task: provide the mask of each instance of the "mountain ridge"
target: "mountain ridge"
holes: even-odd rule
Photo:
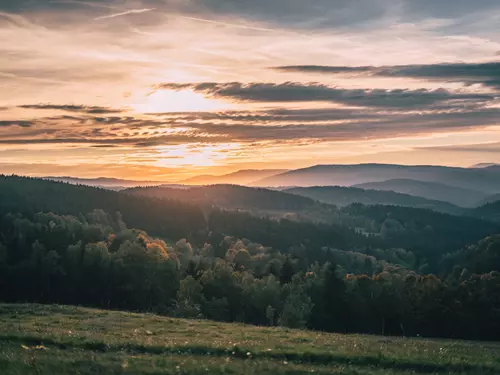
[[[305,187],[318,186],[352,186],[370,182],[380,182],[393,179],[409,179],[427,182],[434,182],[474,190],[478,190],[488,195],[500,193],[500,171],[494,168],[476,169],[456,167],[449,167],[430,165],[416,165],[412,166],[392,164],[374,164],[320,165],[290,171],[256,181],[252,186],[270,187],[289,186]]]

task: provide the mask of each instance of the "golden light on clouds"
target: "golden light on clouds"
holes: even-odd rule
[[[194,144],[192,145],[182,145],[170,147],[157,147],[156,150],[157,154],[156,155],[157,160],[153,165],[160,167],[180,167],[209,167],[224,166],[226,159],[231,158],[237,150],[239,150],[241,146],[238,144],[222,144],[212,145]]]
[[[185,112],[197,112],[225,110],[234,108],[234,105],[218,100],[206,98],[203,94],[193,92],[192,90],[183,90],[179,91],[167,90],[159,90],[143,97],[142,100],[137,103],[133,103],[130,105],[132,109],[139,113],[162,113]]]
[[[500,162],[500,36],[497,31],[500,2],[488,0],[456,0],[456,6],[442,6],[446,2],[401,0],[396,7],[392,0],[331,1],[316,0],[314,6],[303,0],[264,0],[242,1],[212,0],[165,1],[159,0],[107,1],[0,0],[0,173],[128,177],[174,181],[200,173],[228,172],[248,168],[290,168],[329,163],[393,161],[400,163],[443,163],[465,166],[481,161]]]

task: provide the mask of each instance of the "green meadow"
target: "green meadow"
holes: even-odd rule
[[[149,314],[140,314],[65,306],[49,306],[26,304],[0,304],[0,375],[46,374],[159,374],[309,374],[430,374],[500,374],[500,344],[446,340],[393,338],[372,336],[332,334],[281,328],[260,327],[238,324],[228,324],[209,321],[177,319]]]

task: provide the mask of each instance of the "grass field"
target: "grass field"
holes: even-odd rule
[[[254,327],[245,325],[176,319],[146,314],[138,314],[62,306],[16,305],[0,304],[0,375],[36,374],[214,374],[343,374],[500,374],[500,344],[443,340],[388,338],[372,336],[330,334],[279,328]]]

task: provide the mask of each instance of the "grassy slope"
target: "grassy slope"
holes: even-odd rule
[[[372,336],[340,335],[276,328],[253,327],[243,325],[176,319],[151,315],[106,311],[72,307],[29,305],[0,305],[0,374],[17,374],[208,374],[304,374],[308,373],[327,374],[417,374],[421,373],[448,374],[500,374],[500,344],[429,340],[389,339]],[[34,346],[42,344],[44,348],[38,350],[26,349]]]

